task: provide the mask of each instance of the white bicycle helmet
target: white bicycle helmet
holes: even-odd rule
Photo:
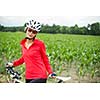
[[[38,22],[34,20],[30,20],[29,22],[25,23],[25,32],[27,28],[30,28],[38,32],[39,32],[41,28],[41,24]]]

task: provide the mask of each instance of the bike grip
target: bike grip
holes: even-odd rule
[[[57,76],[56,73],[52,73],[51,76],[51,77],[56,76]]]

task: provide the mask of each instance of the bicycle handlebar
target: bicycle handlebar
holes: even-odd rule
[[[20,74],[16,71],[15,72],[13,67],[6,67],[6,70],[8,74],[11,74],[9,75],[13,78],[11,79],[16,79],[20,80],[21,78]]]

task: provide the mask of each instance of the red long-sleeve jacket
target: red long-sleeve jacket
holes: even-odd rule
[[[46,78],[49,76],[47,75],[53,73],[52,69],[50,65],[49,60],[46,54],[46,50],[45,46],[43,42],[37,39],[35,39],[33,44],[29,47],[29,48],[28,50],[25,46],[26,39],[25,39],[23,40],[22,40],[20,44],[21,44],[22,50],[22,57],[19,59],[14,61],[13,64],[14,66],[18,66],[24,63],[25,63],[26,67],[26,73],[25,71],[26,75],[25,73],[26,79],[44,78]]]

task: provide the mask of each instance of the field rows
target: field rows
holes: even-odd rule
[[[53,70],[59,75],[63,75],[66,76],[71,75],[73,76],[70,70],[75,68],[75,72],[79,79],[88,75],[92,78],[95,77],[100,77],[100,36],[93,36],[75,35],[66,35],[58,34],[54,35],[50,34],[38,34],[38,36],[37,37],[45,42],[48,56],[50,60],[51,65],[53,66]],[[21,55],[20,40],[24,38],[25,35],[26,34],[18,32],[14,33],[7,32],[9,33],[0,33],[0,73],[5,73],[5,69],[3,67],[6,61],[11,61],[20,57]],[[16,68],[19,70],[23,73],[24,72],[24,68],[23,66],[19,68]]]

